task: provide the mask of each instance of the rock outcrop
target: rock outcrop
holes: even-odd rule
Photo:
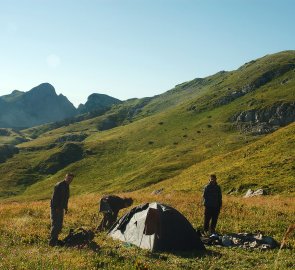
[[[120,100],[107,95],[103,94],[94,93],[89,96],[87,102],[83,105],[84,104],[80,104],[78,108],[78,112],[81,114],[95,111],[103,113],[104,112],[109,109],[115,104],[121,103],[123,101],[120,101]]]
[[[217,106],[224,105],[228,104],[236,99],[245,95],[253,91],[266,84],[272,80],[278,77],[295,68],[295,64],[286,64],[274,69],[265,72],[251,82],[247,84],[246,84],[240,88],[234,90],[230,93],[224,96],[217,100],[215,105]]]
[[[261,196],[266,195],[266,191],[262,189],[259,189],[255,191],[251,189],[249,189],[244,196],[244,198],[254,197],[257,196]]]
[[[256,135],[271,133],[279,128],[287,125],[295,121],[295,101],[290,103],[278,103],[273,105],[273,106],[260,109],[255,109],[241,112],[234,116],[230,120],[243,132],[250,132]]]

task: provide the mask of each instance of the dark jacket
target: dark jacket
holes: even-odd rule
[[[61,181],[55,185],[53,194],[51,200],[51,208],[66,209],[67,211],[68,207],[69,191],[69,186],[65,181]]]
[[[222,204],[222,195],[220,186],[216,184],[210,183],[204,187],[203,197],[204,205],[205,207],[216,208],[221,208]]]
[[[117,196],[113,195],[110,195],[103,197],[100,202],[100,212],[112,212],[116,214],[122,209],[126,207],[125,204],[125,200]]]

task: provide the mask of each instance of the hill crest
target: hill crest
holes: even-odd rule
[[[289,165],[294,152],[287,144],[294,136],[291,131],[294,127],[293,120],[277,125],[281,117],[288,117],[293,114],[292,107],[295,101],[294,91],[295,83],[295,73],[292,67],[295,61],[295,51],[268,56],[252,61],[235,71],[223,72],[201,79],[197,79],[179,85],[174,89],[152,98],[132,99],[115,105],[103,114],[62,125],[55,129],[44,130],[37,138],[18,145],[19,151],[0,165],[0,172],[3,177],[2,190],[6,195],[10,192],[24,192],[24,196],[38,198],[49,196],[50,187],[68,171],[73,171],[78,179],[73,188],[73,193],[130,191],[145,188],[154,184],[161,185],[169,182],[171,186],[185,186],[185,190],[198,190],[203,183],[197,179],[195,184],[177,176],[187,171],[190,178],[194,179],[194,172],[199,170],[202,175],[216,171],[222,176],[227,189],[235,188],[242,183],[246,184],[238,189],[241,193],[249,182],[254,183],[253,175],[260,175],[258,186],[269,185],[269,193],[285,193],[295,170],[287,164],[283,172],[283,166],[273,166],[285,160]],[[257,153],[251,153],[251,157],[245,159],[248,163],[254,162],[252,171],[241,163],[231,162],[236,153],[247,158],[251,148],[257,149]],[[259,134],[250,128],[265,121],[269,124],[276,124],[277,128]],[[240,89],[247,89],[244,93],[222,104],[216,102]],[[44,126],[22,131],[22,134],[28,138],[35,132],[44,128]],[[279,153],[281,144],[285,150],[279,155],[274,155],[270,162],[269,157],[273,146],[275,152]],[[215,162],[222,159],[226,156],[228,161],[223,167],[214,166]],[[271,71],[271,75],[267,80],[257,84],[252,82],[261,81],[262,75]],[[72,161],[59,166],[58,159]],[[260,168],[272,168],[273,177],[267,174],[268,170]],[[67,155],[78,157],[70,160]],[[254,85],[254,87],[242,88],[247,85]],[[9,171],[9,167],[14,167],[14,172]],[[280,184],[276,183],[280,174]],[[239,175],[233,173],[236,169]]]

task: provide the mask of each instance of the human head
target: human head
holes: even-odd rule
[[[67,173],[65,177],[65,182],[68,184],[70,184],[72,181],[74,177],[74,174],[72,173]]]
[[[214,185],[217,181],[217,178],[215,174],[211,174],[209,179],[210,183],[214,183]]]
[[[125,198],[124,201],[125,207],[128,207],[132,205],[133,203],[133,199],[131,198]]]

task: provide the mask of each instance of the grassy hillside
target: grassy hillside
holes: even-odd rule
[[[219,181],[225,191],[231,191],[234,193],[244,192],[250,188],[255,189],[262,188],[271,193],[275,193],[294,194],[295,190],[293,185],[295,178],[295,142],[294,138],[295,130],[295,123],[292,124],[237,150],[208,159],[192,166],[185,170],[180,174],[162,183],[149,187],[148,190],[163,188],[170,191],[174,190],[187,192],[196,190],[200,192],[208,180],[206,176],[211,173],[216,173],[219,177]]]
[[[32,140],[16,144],[13,153],[0,162],[0,213],[0,269],[204,269],[294,269],[294,232],[290,234],[284,249],[264,252],[234,248],[209,247],[207,253],[201,254],[196,252],[172,254],[166,253],[152,253],[111,239],[104,233],[96,234],[95,241],[101,247],[97,252],[76,248],[48,248],[48,238],[50,226],[49,213],[49,198],[54,184],[63,178],[66,172],[72,171],[76,176],[71,186],[70,211],[66,216],[62,237],[72,228],[83,226],[93,230],[101,219],[97,212],[98,202],[102,194],[113,192],[134,198],[134,206],[146,202],[159,201],[173,206],[186,216],[195,228],[202,229],[203,213],[201,194],[203,186],[207,183],[209,174],[216,173],[223,190],[223,206],[217,228],[221,234],[240,232],[261,232],[281,242],[289,225],[294,224],[295,136],[294,108],[295,96],[295,51],[286,51],[249,62],[235,71],[221,72],[209,77],[186,82],[163,94],[150,98],[129,100],[114,106],[102,115],[82,118],[78,121],[31,128],[20,133],[3,133],[1,143],[10,143],[15,135]],[[249,188],[263,188],[271,195],[246,199],[241,196]],[[152,191],[163,188],[161,195],[153,195]],[[2,149],[9,150],[5,144]]]
[[[17,130],[9,128],[0,128],[0,144],[9,144],[16,145],[29,140],[23,133]]]
[[[220,72],[212,76],[184,83],[161,95],[152,98],[134,99],[115,106],[106,114],[83,121],[70,124],[44,133],[35,139],[18,145],[20,152],[0,165],[1,181],[0,195],[5,196],[22,193],[27,198],[42,198],[50,196],[52,185],[57,181],[69,170],[74,172],[78,178],[73,187],[73,193],[128,191],[137,190],[167,180],[170,186],[178,189],[191,190],[201,189],[202,179],[211,172],[218,172],[227,191],[233,188],[242,193],[248,186],[265,187],[272,193],[295,192],[285,187],[290,186],[294,177],[292,141],[294,141],[294,126],[290,125],[271,134],[258,134],[243,131],[232,119],[241,112],[265,110],[281,103],[289,104],[295,101],[295,51],[286,51],[249,62],[237,70],[229,72]],[[180,177],[185,174],[196,174],[199,180],[193,185],[190,176]],[[31,130],[26,130],[23,134],[30,135]]]

